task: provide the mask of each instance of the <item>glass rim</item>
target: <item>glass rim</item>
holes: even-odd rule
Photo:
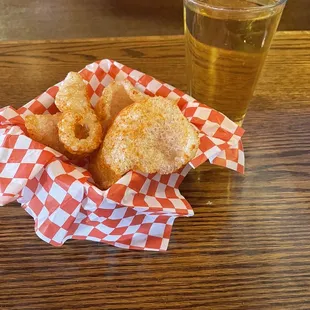
[[[256,7],[241,8],[223,7],[207,3],[205,1],[199,0],[184,0],[184,2],[192,3],[193,4],[204,8],[211,9],[218,11],[235,12],[258,12],[263,11],[267,9],[270,9],[275,8],[287,2],[287,0],[278,0],[276,3],[263,5]],[[252,2],[254,1],[249,1]]]

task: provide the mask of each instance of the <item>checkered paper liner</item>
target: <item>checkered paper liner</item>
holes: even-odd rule
[[[172,99],[177,99],[179,107],[188,120],[200,130],[200,146],[196,157],[187,165],[178,171],[169,175],[147,174],[134,171],[129,172],[107,190],[103,192],[93,184],[89,172],[84,168],[74,165],[62,154],[27,137],[23,118],[30,114],[41,114],[58,112],[53,100],[59,88],[60,82],[16,111],[8,106],[0,110],[0,205],[4,205],[16,199],[28,213],[34,218],[36,234],[43,240],[55,246],[59,246],[69,239],[79,239],[97,241],[128,249],[151,250],[166,250],[175,218],[182,216],[193,216],[193,209],[179,191],[178,187],[191,168],[195,168],[207,160],[211,163],[223,166],[244,173],[244,155],[241,140],[244,131],[222,114],[196,101],[179,90],[138,71],[127,67],[115,61],[105,59],[86,66],[80,73],[85,81],[92,105],[95,106],[105,87],[113,81],[129,80],[137,89],[151,96],[158,95]]]

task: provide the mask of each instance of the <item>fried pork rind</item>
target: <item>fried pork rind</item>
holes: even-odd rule
[[[52,148],[61,153],[67,156],[68,154],[62,143],[59,139],[58,133],[58,129],[57,125],[61,118],[61,113],[57,113],[53,115],[49,114],[37,115],[29,115],[25,117],[25,124],[29,137],[36,141],[41,143]]]
[[[67,76],[60,87],[58,92],[55,98],[55,103],[57,107],[61,112],[72,111],[82,113],[86,113],[90,110],[93,110],[88,97],[86,85],[83,81],[82,77],[78,73],[74,72],[69,72]]]
[[[121,178],[121,175],[116,174],[105,162],[103,155],[102,147],[99,151],[91,155],[88,169],[89,169],[95,183],[98,187],[102,189],[106,189],[108,188],[117,181]]]
[[[123,80],[125,81],[119,82],[115,81],[108,85],[104,90],[100,99],[95,107],[95,111],[97,115],[101,122],[103,128],[106,129],[110,126],[114,119],[120,111],[129,105],[135,102],[139,102],[149,97],[135,89],[129,81]]]
[[[90,170],[97,185],[101,188],[105,189],[109,187],[123,175],[130,170],[135,170],[147,173],[153,173],[168,174],[174,172],[189,162],[195,155],[198,149],[199,143],[198,131],[189,122],[181,112],[175,102],[161,97],[150,97],[141,102],[135,103],[125,108],[118,114],[107,133],[100,149],[96,156],[91,159]]]
[[[101,126],[94,125],[98,120],[95,114],[93,113],[80,114],[78,113],[67,111],[61,118],[60,122],[58,124],[58,130],[59,136],[66,149],[71,153],[77,155],[88,154],[98,148],[102,140],[102,131]],[[78,131],[80,128],[84,130],[84,137],[80,136]]]
[[[55,103],[58,109],[63,113],[61,119],[58,124],[59,134],[59,138],[68,152],[78,155],[86,155],[91,153],[98,148],[101,142],[102,142],[103,134],[101,125],[90,103],[87,93],[87,89],[82,78],[78,73],[70,72],[60,87],[55,99]],[[82,127],[86,135],[82,137],[77,134],[77,129]]]

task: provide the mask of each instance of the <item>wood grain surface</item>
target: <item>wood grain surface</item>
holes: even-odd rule
[[[189,175],[181,186],[182,192],[194,208],[195,217],[176,219],[168,252],[163,253],[128,251],[88,241],[68,241],[61,248],[55,248],[38,239],[34,232],[32,219],[15,202],[0,209],[0,309],[220,309],[310,309],[310,107],[310,32],[283,32],[277,34],[271,50],[261,79],[244,124],[246,134],[243,140],[246,154],[246,172],[243,176],[225,169],[206,164]],[[149,37],[63,41],[14,42],[0,43],[0,79],[1,91],[0,106],[10,105],[19,107],[64,77],[69,70],[78,70],[94,60],[105,58],[111,58],[154,76],[185,91],[184,46],[182,36],[167,37]]]
[[[0,40],[51,39],[64,39],[119,36],[166,35],[174,35],[183,34],[183,0],[158,0],[154,1],[138,0],[55,0],[51,1],[45,0],[0,0]],[[279,30],[310,30],[309,5],[309,0],[288,0],[279,26]]]

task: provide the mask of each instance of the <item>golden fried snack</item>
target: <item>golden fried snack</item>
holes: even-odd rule
[[[115,181],[127,172],[131,170],[137,170],[146,173],[153,173],[168,174],[174,172],[189,162],[196,154],[199,144],[199,140],[198,131],[188,121],[181,112],[175,102],[161,97],[150,97],[142,102],[133,104],[125,108],[118,114],[107,133],[100,149],[96,156],[91,159],[90,172],[93,173],[93,177],[98,186],[105,189],[112,185]]]
[[[87,90],[82,78],[78,73],[70,72],[60,87],[55,99],[55,103],[58,109],[63,113],[61,119],[58,123],[59,140],[63,143],[66,150],[73,154],[80,155],[84,155],[89,154],[98,148],[103,139],[102,127],[91,105],[87,94]],[[77,134],[77,132],[82,130],[86,134],[82,137]]]
[[[102,140],[102,131],[101,126],[97,126],[98,120],[94,113],[81,114],[69,111],[65,112],[58,124],[58,132],[60,139],[70,153],[79,155],[84,154],[88,154],[98,148]],[[82,130],[85,132],[82,136],[80,133]]]
[[[61,153],[68,155],[63,145],[59,139],[58,134],[58,130],[57,125],[61,118],[61,113],[57,113],[53,115],[49,114],[37,115],[29,115],[25,117],[25,125],[28,132],[29,137],[36,141],[41,143],[52,148]]]
[[[99,151],[91,155],[88,169],[92,176],[97,186],[102,189],[106,189],[108,188],[117,181],[121,178],[121,175],[117,175],[105,162],[103,157],[102,148]]]
[[[82,77],[78,73],[74,72],[69,72],[67,76],[60,87],[58,92],[55,98],[55,103],[57,107],[61,112],[72,111],[83,113],[87,113],[89,110],[93,110],[88,97],[86,85],[83,81]]]
[[[120,111],[127,106],[135,102],[141,101],[149,97],[135,89],[129,81],[125,80],[121,82],[115,81],[108,85],[104,90],[100,99],[95,107],[95,111],[104,129],[108,128],[111,124],[113,120]]]

